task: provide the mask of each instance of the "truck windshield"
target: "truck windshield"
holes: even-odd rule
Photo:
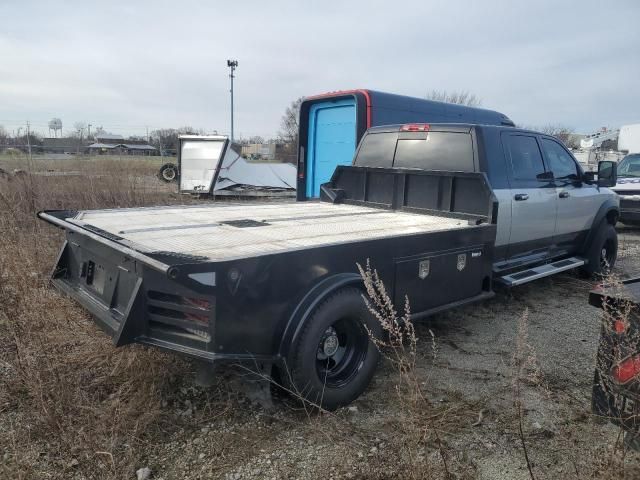
[[[634,154],[628,155],[619,163],[617,171],[619,176],[624,177],[640,177],[640,154]]]
[[[417,168],[428,170],[463,171],[474,171],[472,139],[470,133],[431,131],[427,135],[421,134],[414,138],[405,134],[400,139],[398,132],[371,133],[364,137],[354,163],[357,166],[384,167]]]

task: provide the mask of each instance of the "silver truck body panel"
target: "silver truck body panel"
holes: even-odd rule
[[[545,238],[551,239],[555,232],[556,200],[557,196],[555,188],[518,188],[509,190],[502,190],[503,194],[499,198],[504,198],[508,209],[509,203],[511,208],[511,222],[500,225],[500,220],[498,217],[498,236],[501,229],[509,230],[509,244],[528,242]],[[515,200],[516,194],[528,195],[528,200]],[[501,200],[498,211],[504,206]]]

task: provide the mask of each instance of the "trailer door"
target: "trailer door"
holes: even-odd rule
[[[218,171],[221,158],[227,141],[226,137],[218,136],[204,136],[187,135],[179,137],[179,143],[178,160],[180,176],[179,181],[179,189],[181,193],[210,193]]]
[[[350,165],[356,148],[356,103],[355,98],[342,99],[344,100],[322,102],[312,105],[309,112],[309,137],[307,161],[307,182],[306,187],[307,197],[318,197],[320,193],[320,185],[329,181],[337,165]]]

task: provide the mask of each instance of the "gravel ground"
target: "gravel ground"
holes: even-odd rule
[[[499,291],[493,300],[448,312],[418,325],[418,375],[431,403],[444,412],[451,411],[451,427],[441,430],[453,478],[507,479],[530,478],[519,434],[515,402],[513,359],[517,341],[519,321],[526,315],[527,356],[538,373],[535,381],[522,381],[520,390],[523,436],[535,478],[619,478],[640,478],[639,453],[630,453],[622,460],[613,452],[620,431],[590,414],[591,385],[599,331],[599,311],[587,304],[587,292],[594,286],[571,272],[509,290]],[[259,387],[239,370],[228,369],[218,373],[211,387],[203,388],[189,383],[166,405],[180,415],[193,420],[150,448],[146,463],[155,478],[169,479],[360,478],[402,478],[414,476],[397,463],[397,451],[389,445],[396,433],[394,419],[403,413],[394,393],[399,378],[389,362],[383,362],[369,390],[350,407],[329,415],[310,415],[277,398],[271,404],[260,400]],[[620,230],[620,256],[616,272],[623,276],[640,274],[640,231],[622,226]],[[435,449],[425,448],[417,456],[437,463]]]

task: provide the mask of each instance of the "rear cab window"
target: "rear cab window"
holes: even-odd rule
[[[364,137],[354,161],[354,166],[410,168],[429,170],[456,171],[475,171],[473,138],[470,132],[431,131],[425,132],[371,132]]]
[[[507,137],[507,145],[511,162],[513,179],[524,181],[538,181],[545,175],[545,168],[542,156],[535,136],[523,134],[509,134]]]
[[[356,156],[354,165],[360,166],[381,167],[391,167],[393,163],[393,159],[398,135],[397,132],[384,132],[380,133],[370,133],[365,135]]]

